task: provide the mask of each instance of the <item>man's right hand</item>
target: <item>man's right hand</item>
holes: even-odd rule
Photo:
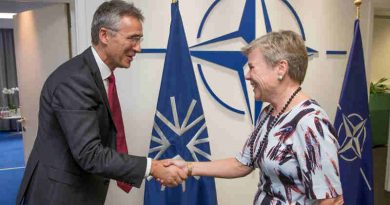
[[[175,166],[169,166],[167,167],[163,165],[166,160],[157,161],[159,160],[154,160],[153,159],[151,168],[151,172],[150,174],[157,179],[164,185],[170,187],[176,186],[180,184],[187,179],[187,172]]]

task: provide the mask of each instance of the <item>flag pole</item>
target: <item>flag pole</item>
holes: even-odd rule
[[[362,3],[362,0],[354,0],[354,3],[356,7],[356,12],[357,14],[356,19],[359,19],[360,17],[360,7]],[[174,1],[176,0],[172,0]]]

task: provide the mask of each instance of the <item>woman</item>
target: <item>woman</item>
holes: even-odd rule
[[[260,181],[254,201],[255,205],[266,204],[342,204],[342,191],[339,177],[338,158],[337,154],[338,146],[335,131],[328,119],[327,115],[317,102],[311,99],[302,92],[300,86],[304,79],[308,62],[308,58],[305,45],[300,36],[291,31],[281,31],[269,33],[255,40],[243,49],[243,53],[247,55],[249,68],[246,78],[252,84],[255,99],[270,103],[261,113],[259,119],[253,132],[245,144],[242,150],[235,158],[231,158],[209,162],[187,162],[173,161],[165,165],[167,166],[174,164],[186,170],[189,175],[206,176],[212,176],[224,178],[233,178],[246,176],[256,168],[260,168]]]

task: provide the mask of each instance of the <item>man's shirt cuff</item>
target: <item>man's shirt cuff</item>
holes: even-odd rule
[[[145,177],[148,177],[150,175],[151,167],[152,159],[151,158],[147,158],[147,164],[145,173]]]

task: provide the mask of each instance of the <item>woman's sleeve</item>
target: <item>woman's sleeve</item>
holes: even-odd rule
[[[250,167],[255,168],[256,165],[252,165],[251,167],[250,147],[250,143],[252,135],[254,131],[252,131],[250,135],[247,139],[241,151],[236,155],[236,159],[243,164]],[[265,113],[270,109],[268,105],[267,107],[262,110],[256,123],[255,130],[258,125],[263,119],[265,117]],[[256,149],[257,147],[257,145],[258,141],[259,140],[255,141]],[[261,134],[261,132],[260,132],[256,134]]]
[[[338,157],[338,142],[331,129],[323,122],[328,120],[326,116],[317,111],[317,112],[309,114],[300,120],[297,126],[297,137],[294,138],[293,148],[299,164],[300,178],[305,188],[305,192],[308,198],[313,199],[318,199],[333,198],[342,194],[342,189],[340,181]]]
[[[241,151],[242,152],[240,152],[236,155],[236,159],[243,164],[250,167],[254,168],[254,166],[250,166],[251,162],[250,159],[250,146],[248,146],[249,140],[250,142],[250,138],[248,138]]]

